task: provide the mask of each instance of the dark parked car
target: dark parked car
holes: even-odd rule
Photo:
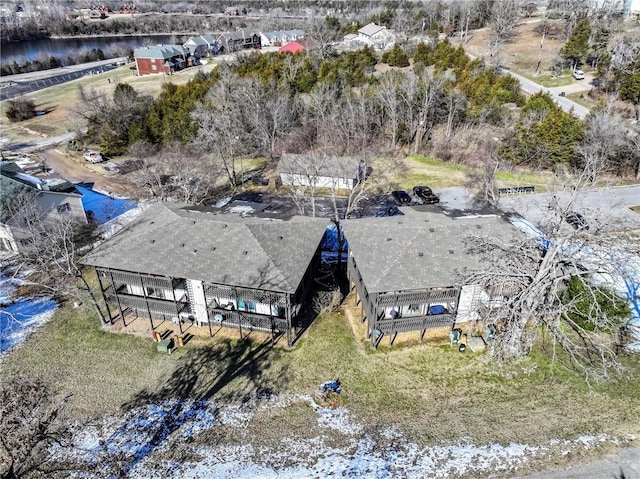
[[[580,213],[574,212],[568,212],[565,219],[566,219],[567,223],[577,230],[588,230],[589,226],[585,218]]]
[[[399,204],[407,204],[411,203],[412,199],[411,199],[410,195],[403,190],[397,190],[392,192],[392,195]]]
[[[425,204],[432,204],[439,203],[440,200],[438,196],[434,194],[430,187],[424,186],[415,186],[413,189],[414,194],[420,198]]]

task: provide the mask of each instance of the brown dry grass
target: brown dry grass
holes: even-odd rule
[[[554,59],[565,42],[561,39],[546,37],[541,50],[541,36],[534,31],[537,23],[525,23],[515,28],[515,34],[509,42],[505,44],[501,53],[501,63],[507,67],[531,75],[535,72],[538,61],[540,58],[540,74],[550,74]],[[466,51],[472,55],[489,59],[488,39],[492,32],[488,29],[474,31],[472,37],[464,46]]]
[[[125,82],[134,87],[139,93],[156,96],[161,90],[163,84],[170,82],[177,84],[183,84],[188,82],[199,69],[193,67],[170,76],[152,75],[137,77],[134,70],[130,70],[129,64],[99,75],[91,75],[59,85],[24,95],[35,102],[37,109],[53,109],[50,113],[17,123],[11,123],[6,117],[7,101],[0,102],[0,130],[3,136],[9,138],[10,142],[29,141],[39,137],[62,135],[74,129],[73,111],[78,109],[78,90],[79,84],[88,89],[95,89],[110,97],[118,83]],[[212,63],[200,68],[204,71],[211,71],[216,65]]]
[[[293,349],[263,347],[260,342],[197,337],[171,355],[157,353],[151,338],[104,332],[91,309],[63,306],[48,324],[4,360],[0,376],[4,381],[14,372],[37,374],[56,384],[62,392],[73,392],[68,411],[72,418],[118,413],[122,406],[184,394],[237,404],[260,391],[313,395],[319,384],[339,376],[343,385],[343,403],[372,438],[382,444],[387,441],[380,432],[393,427],[420,446],[455,442],[462,436],[477,444],[516,442],[534,444],[581,435],[609,434],[614,437],[637,432],[637,419],[640,415],[640,384],[632,378],[587,386],[580,377],[535,351],[531,358],[507,365],[496,365],[486,354],[466,352],[462,354],[450,347],[446,331],[433,331],[422,344],[412,336],[390,349],[385,343],[377,351],[370,348],[351,297],[346,299],[342,312],[318,318]],[[282,440],[322,437],[329,444],[344,447],[352,438],[318,428],[317,417],[305,401],[296,401],[287,406],[256,410],[245,428],[212,428],[197,439],[201,444],[210,441],[261,446],[278,447]],[[638,358],[623,358],[633,374],[640,371]]]

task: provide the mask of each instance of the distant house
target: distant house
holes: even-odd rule
[[[19,195],[27,195],[32,197],[38,210],[44,220],[57,214],[71,215],[83,222],[87,222],[87,218],[81,201],[82,195],[73,184],[64,179],[51,177],[44,180],[26,172],[14,162],[0,162],[0,251],[5,254],[14,254],[19,252],[21,244],[25,236],[24,227],[19,221],[12,207],[13,200]]]
[[[168,44],[137,48],[134,51],[134,55],[138,76],[161,73],[170,74],[186,67],[189,54],[189,49],[181,45],[169,45]]]
[[[183,43],[183,47],[187,48],[191,55],[199,57],[205,56],[207,54],[208,46],[206,41],[200,36],[196,36],[194,37],[190,37],[187,41]]]
[[[376,50],[385,50],[390,49],[395,45],[396,39],[395,33],[383,26],[378,25],[374,23],[370,23],[358,30],[357,34],[351,34],[344,36],[343,43],[354,48],[361,48],[365,46],[368,46]]]
[[[277,168],[283,185],[296,187],[313,185],[322,188],[353,189],[359,176],[365,175],[364,164],[356,159],[345,157],[317,156],[284,153],[281,158]]]
[[[189,50],[190,54],[198,58],[199,58],[211,55],[216,55],[218,52],[218,45],[215,37],[206,33],[205,35],[191,37],[182,45]]]
[[[286,44],[290,42],[301,40],[305,38],[305,31],[301,30],[280,30],[278,31],[260,32],[261,41],[263,46],[281,46]]]
[[[260,49],[262,45],[260,35],[255,32],[246,31],[242,29],[234,32],[227,32],[223,33],[216,39],[221,53],[225,54],[247,49]]]
[[[465,252],[465,238],[471,234],[492,235],[508,238],[520,234],[512,225],[500,217],[451,217],[428,206],[402,208],[405,216],[396,216],[347,220],[342,222],[345,236],[349,246],[347,272],[352,287],[362,308],[361,319],[367,322],[367,336],[374,347],[385,337],[389,337],[392,345],[398,333],[417,331],[423,337],[427,329],[442,327],[453,328],[455,324],[478,319],[478,311],[490,296],[476,285],[463,285],[458,273],[465,267],[479,267],[478,258]]]
[[[306,51],[305,47],[299,43],[297,42],[290,42],[284,46],[279,49],[278,51],[282,53],[293,53],[291,54],[300,53]]]
[[[209,328],[228,327],[247,332],[253,330],[266,332],[276,336],[286,333],[288,344],[292,344],[297,325],[303,314],[303,305],[311,288],[313,273],[319,263],[320,247],[326,228],[326,221],[305,217],[295,217],[277,221],[261,218],[246,218],[229,214],[217,214],[212,208],[192,207],[176,203],[155,203],[128,226],[97,248],[81,261],[96,268],[100,287],[111,321],[139,318],[147,318],[153,330],[164,320],[188,320]]]
[[[211,34],[205,34],[201,35],[201,37],[207,44],[212,55],[217,55],[219,51],[219,44],[218,44],[216,36],[215,36]]]

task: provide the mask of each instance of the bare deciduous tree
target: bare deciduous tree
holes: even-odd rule
[[[312,151],[302,155],[291,155],[289,163],[283,164],[283,168],[279,173],[287,175],[291,178],[291,184],[285,187],[287,193],[293,201],[298,209],[300,215],[310,214],[312,217],[316,217],[316,202],[318,195],[319,182],[320,173],[324,167],[328,158],[324,155]],[[310,204],[311,212],[307,212],[307,204]]]
[[[403,84],[406,79],[405,74],[401,72],[392,70],[384,73],[379,78],[379,84],[375,91],[376,98],[380,103],[389,125],[391,132],[391,148],[395,151],[397,144],[398,130],[402,115],[402,100],[398,92],[403,88]]]
[[[82,267],[79,262],[82,255],[97,239],[96,225],[88,224],[70,212],[42,211],[30,195],[17,195],[13,200],[11,206],[12,211],[11,220],[15,235],[21,243],[19,265],[19,270],[35,271],[29,277],[51,295],[61,297],[74,296],[81,300],[81,290],[87,293],[94,309],[104,323],[104,315],[82,271]]]
[[[169,145],[153,155],[138,157],[144,166],[131,174],[140,189],[148,191],[151,197],[161,200],[174,199],[191,204],[199,204],[211,199],[211,195],[222,172],[219,165],[211,164],[200,151],[188,146],[174,143]]]
[[[25,376],[7,378],[0,383],[0,477],[8,479],[35,478],[62,478],[84,468],[69,462],[56,459],[51,449],[55,445],[67,446],[70,436],[65,424],[61,422],[59,417],[69,397],[56,398],[49,386],[39,379]]]
[[[582,142],[578,148],[580,163],[578,167],[595,173],[606,172],[614,172],[621,173],[625,170],[627,155],[632,149],[632,141],[633,135],[627,128],[619,117],[610,114],[602,109],[591,114],[586,120],[587,128]],[[591,180],[596,182],[597,176],[591,175]]]
[[[316,125],[316,139],[320,148],[329,148],[330,124],[329,119],[335,106],[338,101],[339,93],[336,87],[326,82],[321,82],[315,87],[308,96],[306,103],[306,112],[309,122]]]
[[[513,31],[516,26],[520,14],[521,0],[504,0],[499,2],[494,2],[491,14],[491,25],[493,30],[498,38],[503,41],[507,40],[513,35]]]
[[[414,153],[418,153],[426,136],[437,120],[438,115],[437,108],[441,99],[443,98],[446,81],[445,76],[440,74],[432,75],[429,71],[425,70],[420,76],[418,83],[418,90],[419,100],[417,114],[418,114],[415,133]]]
[[[500,163],[496,158],[494,153],[484,158],[482,167],[471,175],[468,184],[470,188],[477,191],[477,196],[482,202],[486,202],[493,207],[498,206],[500,198],[498,188],[496,182],[496,176],[500,168]]]
[[[552,355],[555,347],[559,347],[572,365],[582,371],[587,379],[605,377],[622,369],[616,355],[616,335],[628,320],[628,310],[622,300],[611,290],[594,282],[602,274],[611,274],[612,255],[598,255],[595,251],[611,251],[612,246],[599,235],[600,231],[591,220],[591,229],[583,217],[576,216],[575,203],[588,178],[571,178],[572,187],[556,191],[547,204],[539,206],[547,212],[540,224],[540,237],[515,239],[473,236],[469,238],[468,251],[477,255],[485,263],[482,268],[467,273],[468,284],[479,284],[491,295],[499,306],[489,311],[493,320],[499,319],[499,333],[492,349],[494,355],[502,359],[528,354],[537,335],[541,333],[550,337]]]
[[[271,157],[274,156],[277,141],[282,139],[290,130],[296,119],[296,109],[293,100],[287,91],[273,84],[267,88],[255,78],[242,81],[239,81],[235,88],[234,95],[235,100],[243,106],[243,116],[246,126],[256,139],[261,148],[268,151]]]
[[[242,119],[241,104],[233,98],[236,77],[231,72],[228,68],[220,68],[220,78],[207,94],[207,104],[197,108],[193,115],[199,126],[195,140],[195,144],[205,152],[211,155],[214,164],[219,165],[224,169],[231,186],[235,190],[238,184],[237,166],[240,156],[246,153],[249,143]]]

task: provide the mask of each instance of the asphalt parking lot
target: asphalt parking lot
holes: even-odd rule
[[[640,215],[632,211],[630,206],[640,206],[640,186],[635,185],[631,186],[597,188],[576,192],[564,192],[518,195],[501,198],[499,206],[503,210],[516,212],[537,226],[541,226],[548,216],[549,206],[557,202],[564,210],[578,213],[584,217],[589,225],[604,231],[620,231],[640,228]]]
[[[116,65],[102,65],[80,70],[66,72],[46,78],[41,78],[29,80],[17,81],[12,81],[10,85],[0,89],[0,101],[11,99],[19,96],[80,78],[87,75],[100,74],[116,68]]]

